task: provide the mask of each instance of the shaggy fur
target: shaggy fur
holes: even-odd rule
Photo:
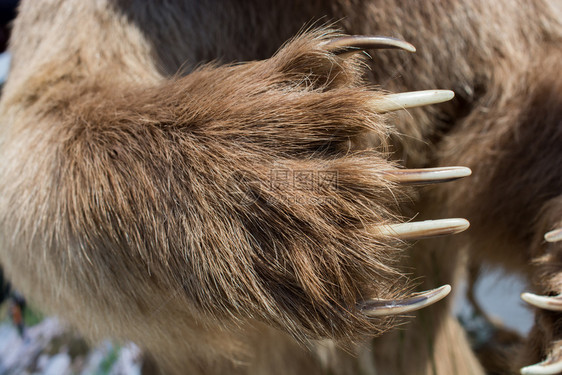
[[[47,0],[23,2],[12,35],[13,67],[0,104],[0,260],[16,286],[39,305],[66,318],[88,336],[133,340],[152,353],[169,373],[355,373],[359,371],[398,374],[476,374],[482,372],[457,323],[449,316],[447,303],[419,312],[413,323],[366,343],[400,322],[389,318],[368,319],[357,310],[357,302],[369,297],[392,298],[407,295],[417,283],[429,288],[454,281],[466,249],[475,261],[487,260],[526,274],[540,293],[560,293],[560,245],[547,248],[540,237],[562,223],[562,166],[561,25],[543,1],[374,1],[319,1],[270,3],[261,1],[116,1]],[[368,71],[360,55],[341,59],[324,44],[338,33],[324,29],[303,32],[274,53],[307,22],[321,18],[335,20],[346,34],[388,34],[404,38],[419,47],[416,56],[397,51],[375,52]],[[376,233],[376,225],[395,222],[419,212],[423,218],[468,217],[474,229],[465,235],[421,242],[404,258],[400,242]],[[422,190],[417,195],[386,180],[381,171],[398,167],[399,162],[408,166],[470,165],[474,172],[472,179]],[[450,103],[389,115],[378,115],[371,101],[383,94],[368,85],[364,77],[382,89],[397,91],[437,88],[452,88],[458,97]],[[517,365],[536,363],[558,344],[560,316],[539,311],[537,324]],[[230,65],[224,63],[258,59],[266,60]]]

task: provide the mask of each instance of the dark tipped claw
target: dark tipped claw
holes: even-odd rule
[[[396,300],[372,299],[360,303],[359,308],[363,314],[373,317],[404,314],[415,311],[435,303],[447,296],[450,293],[451,289],[450,285],[444,285],[438,288],[420,293],[408,298]]]

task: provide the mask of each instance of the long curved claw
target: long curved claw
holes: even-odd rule
[[[451,285],[444,285],[438,288],[420,293],[408,298],[397,300],[371,299],[363,302],[359,305],[359,308],[363,314],[373,317],[404,314],[415,311],[435,303],[447,296],[451,290]]]
[[[523,375],[553,375],[558,374],[562,372],[562,358],[560,355],[556,356],[550,354],[545,361],[529,366],[520,369],[520,373]]]
[[[558,229],[553,230],[545,234],[544,237],[547,242],[557,242],[562,241],[562,228],[558,228]]]
[[[385,113],[398,110],[445,102],[451,100],[454,96],[454,92],[449,90],[424,90],[422,91],[416,91],[394,94],[389,94],[373,100],[372,104],[376,112],[381,113]]]
[[[420,185],[447,182],[470,176],[472,172],[470,168],[464,167],[456,167],[425,168],[421,169],[402,169],[383,171],[382,172],[389,180],[403,184],[410,185]]]
[[[417,222],[403,223],[377,227],[381,234],[397,238],[403,240],[417,240],[427,238],[460,233],[468,228],[470,224],[466,219],[458,218],[450,218],[452,219],[429,220]]]
[[[327,44],[328,48],[332,48],[336,51],[334,53],[342,57],[369,49],[401,49],[410,52],[415,52],[416,48],[411,44],[402,40],[390,37],[374,36],[348,36],[331,40]]]
[[[562,311],[562,295],[554,296],[553,297],[547,296],[542,296],[531,293],[522,293],[521,298],[526,302],[536,307],[547,310],[552,311]]]

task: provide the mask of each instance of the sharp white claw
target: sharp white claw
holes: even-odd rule
[[[416,48],[411,44],[402,40],[390,37],[374,36],[348,36],[331,40],[326,44],[331,48],[338,50],[340,50],[335,52],[341,56],[351,53],[359,52],[368,49],[400,49],[411,52],[415,52]]]
[[[536,307],[547,310],[552,311],[562,311],[562,295],[554,296],[553,297],[547,296],[542,296],[531,293],[521,293],[521,299],[530,304]]]
[[[520,369],[520,373],[523,375],[554,375],[558,374],[562,372],[562,358],[559,357],[555,358],[549,355],[545,361],[529,366]]]
[[[398,238],[402,240],[415,240],[446,235],[457,234],[467,229],[471,225],[466,219],[456,218],[452,218],[450,219],[430,220],[415,222],[395,224],[386,226],[381,226],[377,228],[381,234]]]
[[[454,92],[449,90],[425,90],[423,91],[417,91],[386,95],[382,98],[374,99],[372,103],[377,113],[384,113],[404,109],[440,103],[451,100],[454,96]]]
[[[545,234],[544,237],[547,242],[557,242],[562,241],[562,228],[558,228],[558,229],[553,230]]]
[[[359,308],[363,314],[373,317],[404,314],[421,309],[434,303],[437,302],[445,297],[450,293],[451,289],[450,285],[443,285],[441,287],[414,295],[408,298],[396,300],[372,299],[362,302],[359,306]]]
[[[451,181],[471,175],[472,171],[466,167],[458,167],[453,167],[430,168],[418,169],[402,169],[383,171],[382,173],[386,175],[389,180],[403,184],[416,185],[438,183]]]

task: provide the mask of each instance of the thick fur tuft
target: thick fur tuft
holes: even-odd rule
[[[297,37],[269,60],[224,67],[205,66],[187,76],[149,87],[113,87],[102,78],[78,83],[61,80],[54,96],[37,98],[30,108],[52,106],[39,123],[19,117],[17,130],[5,142],[3,156],[16,155],[23,147],[36,150],[38,157],[14,157],[12,164],[2,170],[3,251],[23,264],[31,254],[44,254],[36,269],[49,270],[63,286],[39,297],[45,304],[69,306],[80,303],[93,321],[131,315],[140,321],[149,321],[161,302],[165,310],[182,311],[193,320],[192,326],[228,326],[258,320],[281,329],[302,340],[330,338],[345,342],[380,333],[392,326],[394,320],[368,318],[357,309],[357,302],[371,297],[392,298],[404,295],[406,279],[394,268],[400,257],[398,245],[377,234],[376,226],[396,221],[401,189],[384,179],[381,170],[394,168],[384,148],[391,131],[370,102],[381,95],[362,86],[360,58],[342,59],[324,48],[326,41],[335,35],[321,30]],[[380,140],[381,149],[361,152],[348,149],[354,138],[370,132]],[[168,322],[158,322],[163,336],[178,328]],[[101,335],[114,334],[111,330],[96,327]],[[124,339],[135,335],[126,329],[120,333]],[[140,343],[153,341],[155,337],[140,337]],[[34,193],[38,185],[45,195]]]

